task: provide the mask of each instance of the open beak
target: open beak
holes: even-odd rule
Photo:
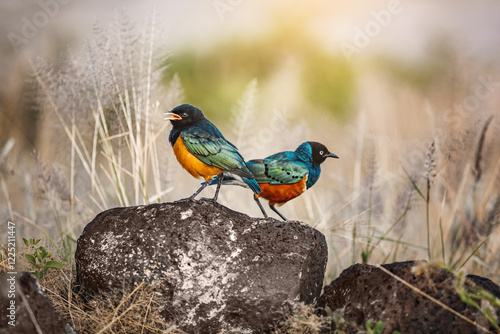
[[[326,154],[325,157],[330,157],[338,159],[340,158],[335,154],[330,152],[331,153]]]
[[[166,121],[167,120],[175,121],[176,120],[180,120],[183,118],[177,114],[169,112],[164,114],[165,116],[164,120]]]

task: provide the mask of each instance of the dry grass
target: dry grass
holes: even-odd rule
[[[74,292],[75,288],[72,281],[70,272],[61,272],[57,273],[53,272],[46,277],[41,282],[49,299],[51,300],[57,311],[67,319],[79,333],[97,333],[101,334],[110,333],[165,333],[180,334],[184,332],[165,322],[160,314],[161,305],[157,302],[158,298],[154,291],[145,284],[140,284],[132,290],[125,289],[119,293],[107,293],[86,297]]]
[[[303,303],[297,303],[293,311],[293,315],[291,316],[281,324],[280,329],[276,330],[273,334],[313,334],[324,333],[330,329],[332,320],[331,317],[319,316],[317,310],[311,305],[307,305]]]
[[[70,277],[70,273],[51,273],[41,283],[57,311],[67,319],[79,333],[119,334],[140,333],[185,334],[185,332],[165,322],[160,314],[161,306],[158,302],[158,296],[146,284],[141,284],[131,291],[127,289],[117,294],[116,292],[91,296],[86,298],[74,291],[71,280],[66,280]],[[293,314],[278,327],[273,333],[278,334],[317,334],[326,329],[330,328],[331,321],[329,317],[318,316],[313,306],[300,303],[295,306]]]

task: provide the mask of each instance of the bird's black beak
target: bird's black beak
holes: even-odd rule
[[[330,157],[338,159],[340,158],[335,154],[330,152],[325,155],[323,156],[326,157]]]
[[[164,114],[165,116],[164,120],[166,121],[167,120],[175,121],[176,120],[182,120],[182,117],[180,115],[170,112],[168,112]]]

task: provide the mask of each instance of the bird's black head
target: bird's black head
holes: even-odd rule
[[[183,104],[176,107],[169,112],[165,114],[164,120],[170,120],[174,128],[180,128],[189,126],[197,124],[205,119],[203,112],[199,109],[191,105],[187,104]]]
[[[306,142],[310,145],[311,149],[312,159],[313,163],[318,165],[322,163],[329,157],[335,158],[339,158],[336,154],[329,152],[325,145],[322,144],[317,142]]]

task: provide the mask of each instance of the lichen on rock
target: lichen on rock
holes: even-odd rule
[[[136,285],[144,281],[151,285],[161,296],[165,320],[177,324],[180,328],[189,332],[215,332],[223,330],[236,333],[252,332],[272,329],[291,313],[291,305],[297,302],[315,303],[321,292],[327,257],[327,248],[325,237],[318,231],[303,223],[297,222],[283,222],[273,219],[257,219],[231,210],[210,200],[192,201],[185,200],[171,203],[112,209],[99,214],[85,229],[79,240],[76,254],[77,280],[86,288],[94,291],[120,289],[127,285]]]

